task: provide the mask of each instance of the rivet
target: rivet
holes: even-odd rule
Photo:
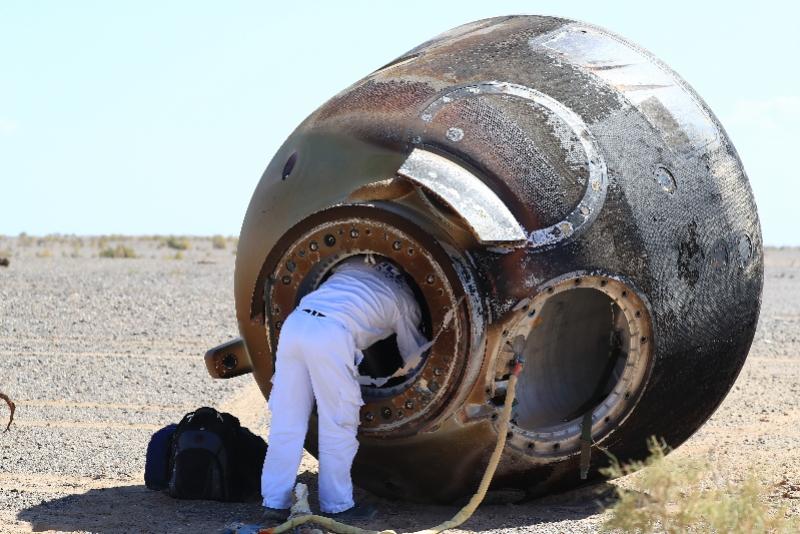
[[[535,315],[536,311],[535,309],[531,309],[528,313],[528,317],[533,317]]]
[[[331,234],[327,234],[324,238],[324,243],[329,247],[331,247],[335,245],[336,241],[335,237]]]
[[[574,283],[576,284],[574,285],[580,285],[582,281],[580,278],[576,278],[578,279],[575,279]]]
[[[281,322],[283,321],[276,321],[275,324],[275,329],[277,330],[281,329],[283,323]]]
[[[413,255],[415,251],[414,250],[413,248],[409,248],[408,251],[408,255]]]
[[[400,418],[404,417],[404,412],[402,410],[398,410],[396,415],[397,415],[398,418]]]
[[[435,393],[439,390],[440,386],[437,381],[432,381],[429,386],[429,389],[434,393]]]
[[[296,263],[292,260],[288,260],[286,263],[286,267],[288,271],[293,272],[296,270]]]
[[[640,343],[645,343],[647,340],[647,338],[643,336],[640,339]]]
[[[637,317],[637,318],[641,317],[641,312],[637,310],[635,313],[635,317]]]
[[[311,241],[309,245],[309,249],[312,251],[317,251],[319,247],[318,243],[315,241]]]
[[[442,370],[441,368],[434,368],[433,372],[435,376],[441,376],[443,371]]]
[[[360,235],[359,234],[358,230],[354,228],[350,230],[350,237],[352,238],[356,238]]]
[[[388,407],[383,407],[381,410],[381,414],[384,419],[391,419],[392,415],[392,410]]]
[[[399,251],[402,247],[402,243],[398,240],[399,241],[394,241],[393,245],[392,243],[392,248],[397,251],[398,249]]]
[[[433,274],[429,274],[426,278],[426,282],[429,284],[433,284],[435,282],[435,278]]]
[[[552,293],[554,292],[554,288],[553,287],[549,287],[548,289],[547,287],[547,291],[548,293]]]
[[[368,412],[364,414],[364,419],[369,422],[373,421],[374,419],[374,415],[370,412]]]
[[[627,297],[627,291],[622,291],[621,295],[623,298]]]
[[[528,443],[527,448],[530,449],[534,449],[535,447],[535,443],[531,442],[532,443]]]
[[[507,431],[506,438],[508,440],[513,438],[513,432],[509,431],[508,433]]]
[[[413,400],[409,399],[408,401],[407,399],[404,405],[406,409],[411,410],[413,409],[414,405],[414,404]]]
[[[284,285],[287,285],[291,283],[291,277],[288,275],[284,275],[281,280]]]

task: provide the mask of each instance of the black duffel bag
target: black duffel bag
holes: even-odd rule
[[[178,425],[168,425],[153,435],[148,446],[145,473],[145,483],[148,488],[156,490],[166,490],[170,496],[181,499],[200,499],[241,502],[256,499],[260,496],[260,475],[267,446],[263,439],[243,427],[235,416],[207,407],[203,407],[185,415]]]

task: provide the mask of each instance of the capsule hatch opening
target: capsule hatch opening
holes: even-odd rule
[[[539,324],[531,331],[524,348],[526,363],[519,380],[515,418],[518,427],[528,430],[549,427],[575,419],[594,407],[611,392],[621,376],[626,362],[630,333],[619,306],[606,294],[597,290],[581,288],[563,292],[546,301],[539,314]]]

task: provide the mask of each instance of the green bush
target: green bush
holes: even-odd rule
[[[108,247],[104,249],[99,252],[99,257],[104,258],[136,258],[136,252],[131,248],[126,246],[120,245],[115,246],[117,247]]]
[[[650,455],[646,460],[634,462],[623,466],[613,457],[611,466],[601,471],[609,477],[621,477],[638,471],[635,491],[617,487],[618,501],[609,511],[609,516],[601,530],[605,532],[663,533],[672,534],[688,532],[747,533],[792,533],[800,531],[800,523],[794,518],[787,518],[785,508],[769,506],[766,490],[752,473],[738,484],[730,480],[714,483],[709,482],[713,471],[710,465],[700,462],[679,462],[665,457],[669,450],[665,443],[652,438],[648,443]]]

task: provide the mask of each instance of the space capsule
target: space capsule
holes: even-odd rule
[[[273,157],[254,193],[241,230],[235,269],[236,312],[241,338],[208,351],[205,362],[212,377],[225,378],[251,371],[265,396],[269,394],[276,344],[284,320],[302,296],[316,287],[339,261],[357,255],[375,255],[391,260],[407,274],[424,314],[422,328],[435,343],[412,372],[396,377],[401,361],[391,337],[367,349],[359,373],[376,380],[363,386],[359,451],[353,467],[354,482],[378,494],[417,501],[449,502],[474,491],[493,447],[516,343],[525,355],[506,447],[492,487],[521,489],[534,496],[580,484],[581,458],[599,447],[623,461],[646,455],[646,438],[656,436],[677,447],[704,423],[729,391],[746,358],[758,320],[763,276],[762,239],[754,200],[742,164],[720,123],[687,83],[647,51],[599,27],[566,19],[536,16],[510,16],[468,23],[422,44],[334,96],[299,125]],[[596,451],[588,460],[588,478],[596,477],[609,457]],[[307,449],[315,452],[315,435],[308,436]]]

